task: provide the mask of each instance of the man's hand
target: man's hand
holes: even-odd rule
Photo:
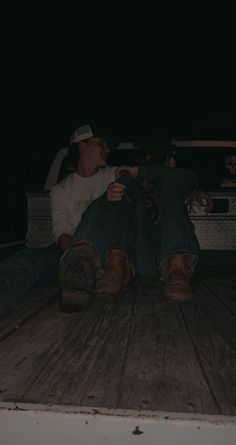
[[[175,168],[176,166],[176,162],[174,157],[173,156],[171,157],[167,156],[164,164],[165,167]]]
[[[57,244],[59,248],[62,252],[66,252],[65,251],[68,247],[71,241],[72,237],[70,235],[66,234],[61,234],[63,235],[60,235],[57,241]]]
[[[108,201],[112,202],[116,201],[120,201],[122,199],[126,186],[123,184],[116,182],[110,183],[107,189],[107,195]]]
[[[212,200],[209,194],[200,189],[196,189],[188,198],[187,200],[191,207],[191,202],[194,200],[201,206],[205,209],[207,213],[211,212],[213,208],[213,205]]]
[[[138,166],[130,166],[125,165],[118,167],[115,172],[115,176],[117,180],[120,176],[121,176],[125,174],[130,174],[132,177],[136,178],[138,175]]]

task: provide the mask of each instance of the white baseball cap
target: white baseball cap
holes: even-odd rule
[[[70,144],[76,143],[80,143],[79,142],[94,136],[90,125],[83,125],[85,126],[78,127],[73,133],[70,138]]]
[[[106,141],[111,149],[117,147],[119,142],[117,137],[111,136],[105,136],[101,130],[97,129],[92,129],[91,125],[87,124],[88,125],[81,126],[76,129],[72,134],[69,140],[70,144],[75,144],[87,139],[94,137],[100,137]]]

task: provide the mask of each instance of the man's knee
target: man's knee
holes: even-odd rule
[[[125,174],[127,175],[123,175],[116,181],[118,182],[125,185],[126,187],[125,191],[127,192],[125,193],[136,199],[140,199],[142,196],[140,188],[138,183],[136,179],[131,176],[130,174]]]
[[[128,186],[136,182],[134,178],[128,173],[126,174],[124,174],[119,177],[116,182],[123,184],[127,186]]]
[[[169,184],[173,184],[173,186],[175,186],[179,184],[188,184],[192,185],[193,183],[194,185],[197,183],[197,179],[196,175],[193,170],[184,168],[168,168],[163,175],[158,178],[157,182],[160,184],[160,183]]]

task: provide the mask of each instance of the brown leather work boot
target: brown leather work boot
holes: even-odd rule
[[[97,256],[95,248],[86,241],[78,241],[69,248],[62,260],[58,272],[58,282],[61,289],[72,289],[84,292],[91,292],[95,287],[97,279],[101,278],[103,271],[99,260]]]
[[[99,260],[97,256],[95,248],[86,241],[77,241],[67,252],[61,262],[58,273],[58,283],[61,289],[61,298],[59,304],[60,310],[64,312],[77,312],[82,310],[91,303],[91,302],[95,297],[95,292],[94,292],[97,280],[101,278],[103,271]]]
[[[131,267],[128,261],[128,258],[125,252],[120,250],[115,249],[108,252],[108,260],[104,270],[103,276],[97,281],[96,292],[97,296],[102,297],[112,297],[119,296],[119,293],[126,288],[130,284],[132,276]]]
[[[163,269],[164,273],[165,293],[166,298],[173,301],[182,302],[192,297],[192,291],[191,286],[189,280],[190,272],[190,268],[192,264],[192,255],[188,254],[178,255],[171,256],[167,259]]]

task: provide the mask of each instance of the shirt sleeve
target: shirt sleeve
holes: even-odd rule
[[[109,186],[110,182],[111,183],[116,181],[115,172],[117,169],[117,167],[115,166],[109,166],[107,171],[108,173],[107,172],[108,182],[107,180]]]
[[[60,235],[65,234],[72,235],[72,231],[70,223],[69,213],[66,201],[65,191],[59,184],[51,188],[50,195],[50,203],[52,222],[52,228],[55,241],[57,241]]]

